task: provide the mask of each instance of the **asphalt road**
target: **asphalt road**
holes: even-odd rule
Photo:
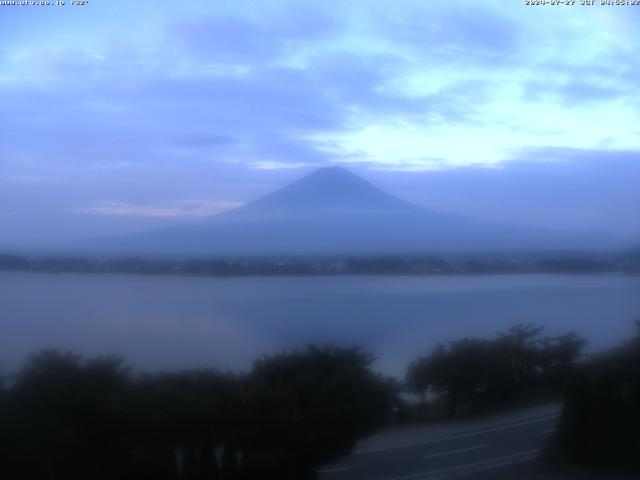
[[[497,417],[490,423],[472,425],[472,429],[464,430],[459,424],[450,432],[431,438],[427,436],[422,438],[416,437],[408,441],[399,441],[401,435],[396,435],[397,440],[376,446],[360,448],[343,461],[319,469],[320,480],[436,480],[452,478],[485,479],[510,479],[545,478],[542,474],[536,473],[535,461],[549,436],[554,432],[559,416],[557,409],[552,409],[545,412],[537,410],[523,416],[508,419]]]

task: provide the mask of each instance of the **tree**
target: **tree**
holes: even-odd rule
[[[141,376],[136,380],[131,403],[135,421],[132,427],[135,449],[138,453],[135,463],[136,475],[138,479],[152,478],[183,479],[190,480],[219,478],[222,468],[215,453],[217,448],[229,449],[241,426],[243,413],[239,379],[235,375],[211,369],[198,369]]]
[[[242,377],[210,369],[202,369],[134,376],[120,360],[112,358],[85,359],[75,354],[49,350],[30,356],[10,389],[0,391],[0,478],[71,480],[90,478],[100,480],[168,480],[301,479],[313,477],[316,466],[348,452],[357,439],[381,425],[391,408],[395,392],[390,382],[371,371],[372,356],[355,349],[309,347],[305,350],[265,357],[257,361],[250,375]]]
[[[374,431],[384,423],[391,411],[395,395],[393,387],[389,381],[371,371],[372,356],[354,348],[308,346],[305,350],[278,354],[257,360],[249,377],[248,415],[249,433],[245,438],[245,473],[249,478],[310,479],[315,477],[315,468],[348,453],[359,438]]]
[[[446,400],[449,415],[458,415],[480,409],[485,409],[526,399],[561,392],[566,379],[586,342],[573,332],[557,337],[541,338],[542,328],[529,324],[521,324],[513,327],[491,340],[468,338],[436,346],[428,356],[420,357],[409,365],[405,378],[408,389],[424,398],[430,393]]]
[[[557,337],[548,337],[543,340],[540,357],[541,375],[544,384],[553,392],[560,392],[564,390],[567,381],[574,370],[587,342],[575,332],[571,332]]]
[[[12,459],[4,465],[13,478],[79,479],[88,477],[103,478],[104,472],[119,470],[127,457],[123,445],[123,435],[126,430],[122,408],[129,379],[127,370],[119,360],[106,358],[85,362],[77,355],[52,351],[43,351],[30,357],[17,378],[7,403],[9,421],[6,427],[13,449]]]
[[[558,431],[548,451],[565,462],[588,467],[629,469],[640,470],[640,439],[638,435],[640,428],[640,322],[637,335],[620,347],[595,357],[581,367],[571,376],[567,389]]]

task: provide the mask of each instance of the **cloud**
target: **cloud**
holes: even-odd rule
[[[308,162],[300,163],[288,162],[266,161],[257,161],[252,164],[252,167],[261,170],[273,170],[292,169],[296,169],[307,168],[310,166]]]
[[[517,59],[517,53],[520,49],[526,33],[525,24],[495,8],[465,2],[461,5],[444,7],[431,5],[417,15],[403,17],[400,21],[387,24],[385,33],[417,54],[440,62],[457,64],[458,63],[474,64],[481,63],[492,63],[494,67],[505,62],[511,62]]]
[[[186,215],[183,198],[250,200],[295,177],[296,171],[339,162],[366,171],[442,171],[491,165],[493,169],[518,159],[562,161],[560,152],[598,152],[575,157],[575,162],[602,161],[622,151],[640,151],[640,98],[635,87],[640,69],[637,59],[640,48],[628,41],[638,23],[623,9],[535,9],[495,0],[447,2],[381,0],[364,4],[334,0],[306,2],[304,8],[288,0],[261,3],[190,1],[188,9],[146,0],[130,2],[116,0],[55,17],[30,9],[8,9],[7,19],[0,19],[0,38],[12,39],[11,48],[0,47],[0,124],[0,204],[34,222],[57,211],[85,210],[73,220],[138,220],[135,215]]]
[[[177,136],[173,139],[173,143],[190,147],[214,147],[231,145],[237,143],[238,139],[227,135],[222,135],[214,133],[209,133],[204,132],[200,133],[187,133]]]
[[[199,161],[205,157],[250,165],[295,163],[312,165],[365,155],[364,160],[414,168],[421,158],[427,167],[435,157],[451,164],[505,161],[512,149],[534,146],[577,147],[587,139],[589,149],[609,142],[612,148],[630,148],[639,141],[634,134],[606,125],[580,134],[577,119],[593,125],[593,119],[610,120],[615,114],[626,123],[634,122],[633,103],[611,110],[611,101],[631,99],[622,85],[615,87],[621,69],[608,69],[613,76],[607,84],[602,81],[606,68],[581,78],[555,67],[569,64],[566,54],[550,49],[546,38],[563,30],[571,33],[566,42],[574,42],[581,28],[555,20],[537,24],[524,22],[520,11],[489,2],[481,7],[466,1],[457,6],[429,5],[410,1],[401,10],[383,2],[375,14],[351,4],[338,12],[334,3],[303,9],[282,1],[265,13],[229,9],[198,16],[166,15],[149,42],[118,40],[85,50],[76,45],[45,53],[26,50],[9,63],[13,79],[1,85],[7,99],[2,115],[6,127],[0,153],[8,158],[22,157],[63,175],[93,165]],[[556,134],[539,132],[553,117],[561,125]],[[544,39],[535,50],[528,47],[529,34]],[[574,68],[588,65],[590,57],[575,55]],[[416,146],[412,155],[392,153]],[[481,153],[481,159],[467,158],[467,151]],[[29,141],[34,128],[38,128],[38,142]],[[599,51],[600,62],[611,61],[609,56]],[[377,139],[368,139],[369,131],[375,131]],[[460,144],[477,144],[462,150]],[[453,146],[444,149],[443,140]]]
[[[336,15],[332,15],[321,8],[316,8],[312,5],[301,6],[289,5],[283,9],[274,8],[268,16],[258,18],[242,17],[237,15],[211,16],[207,18],[191,19],[179,22],[171,27],[170,32],[172,38],[189,53],[196,56],[199,60],[237,64],[258,64],[278,61],[280,57],[295,53],[305,45],[320,41],[328,41],[344,32],[344,27]]]
[[[399,171],[391,164],[387,170],[370,171],[369,175],[374,182],[407,199],[429,208],[465,214],[484,221],[556,228],[560,230],[581,230],[600,229],[636,242],[640,235],[640,218],[637,214],[637,207],[640,203],[640,191],[637,180],[640,176],[640,151],[620,151],[550,148],[537,148],[521,153],[519,157],[499,165],[489,166],[478,165],[453,168],[436,168],[429,170]]]
[[[535,81],[528,83],[525,87],[524,97],[530,101],[539,101],[545,98],[549,98],[554,99],[568,106],[574,106],[592,102],[596,103],[608,100],[615,100],[627,96],[628,92],[626,89],[599,83],[573,79],[565,82]]]
[[[158,218],[175,217],[204,217],[216,215],[223,212],[243,205],[243,202],[231,201],[222,201],[218,200],[214,201],[193,200],[180,202],[172,205],[163,204],[161,205],[135,205],[124,202],[107,202],[91,207],[84,207],[72,209],[73,214],[88,215],[123,216]]]

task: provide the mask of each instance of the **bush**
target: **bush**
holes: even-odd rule
[[[535,398],[548,398],[562,393],[566,381],[587,342],[573,332],[557,337],[542,337],[542,328],[531,325],[517,325],[493,340],[475,339],[464,339],[437,346],[428,356],[422,357],[411,363],[406,374],[406,384],[409,390],[419,395],[424,401],[430,394],[447,401],[449,414],[455,416]]]
[[[568,387],[558,431],[549,450],[566,463],[592,467],[610,468],[608,467],[640,469],[640,335],[616,350],[596,357],[586,364],[572,377]]]
[[[391,410],[395,395],[394,385],[371,371],[372,356],[355,349],[311,346],[302,351],[279,354],[257,360],[249,375],[239,376],[208,369],[134,376],[121,360],[109,358],[85,359],[71,353],[44,351],[29,357],[11,388],[0,389],[0,478],[41,479],[151,480],[250,479],[298,479],[313,478],[318,465],[348,453],[357,440],[382,425]]]

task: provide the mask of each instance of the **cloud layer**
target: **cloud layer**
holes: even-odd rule
[[[127,212],[144,216],[191,216],[194,211],[183,207],[195,198],[207,205],[231,205],[245,202],[296,176],[293,171],[337,162],[364,172],[422,172],[500,167],[510,171],[509,162],[556,161],[578,166],[582,158],[613,180],[617,170],[609,162],[624,156],[625,168],[640,159],[640,96],[637,83],[640,75],[637,13],[631,7],[611,9],[599,7],[536,8],[496,1],[422,2],[306,2],[304,8],[292,1],[215,3],[196,0],[184,8],[172,3],[109,1],[74,9],[3,8],[0,18],[0,196],[0,222],[18,216],[29,222],[53,216]],[[439,203],[426,193],[414,199],[423,204]],[[486,176],[467,176],[473,183]]]

